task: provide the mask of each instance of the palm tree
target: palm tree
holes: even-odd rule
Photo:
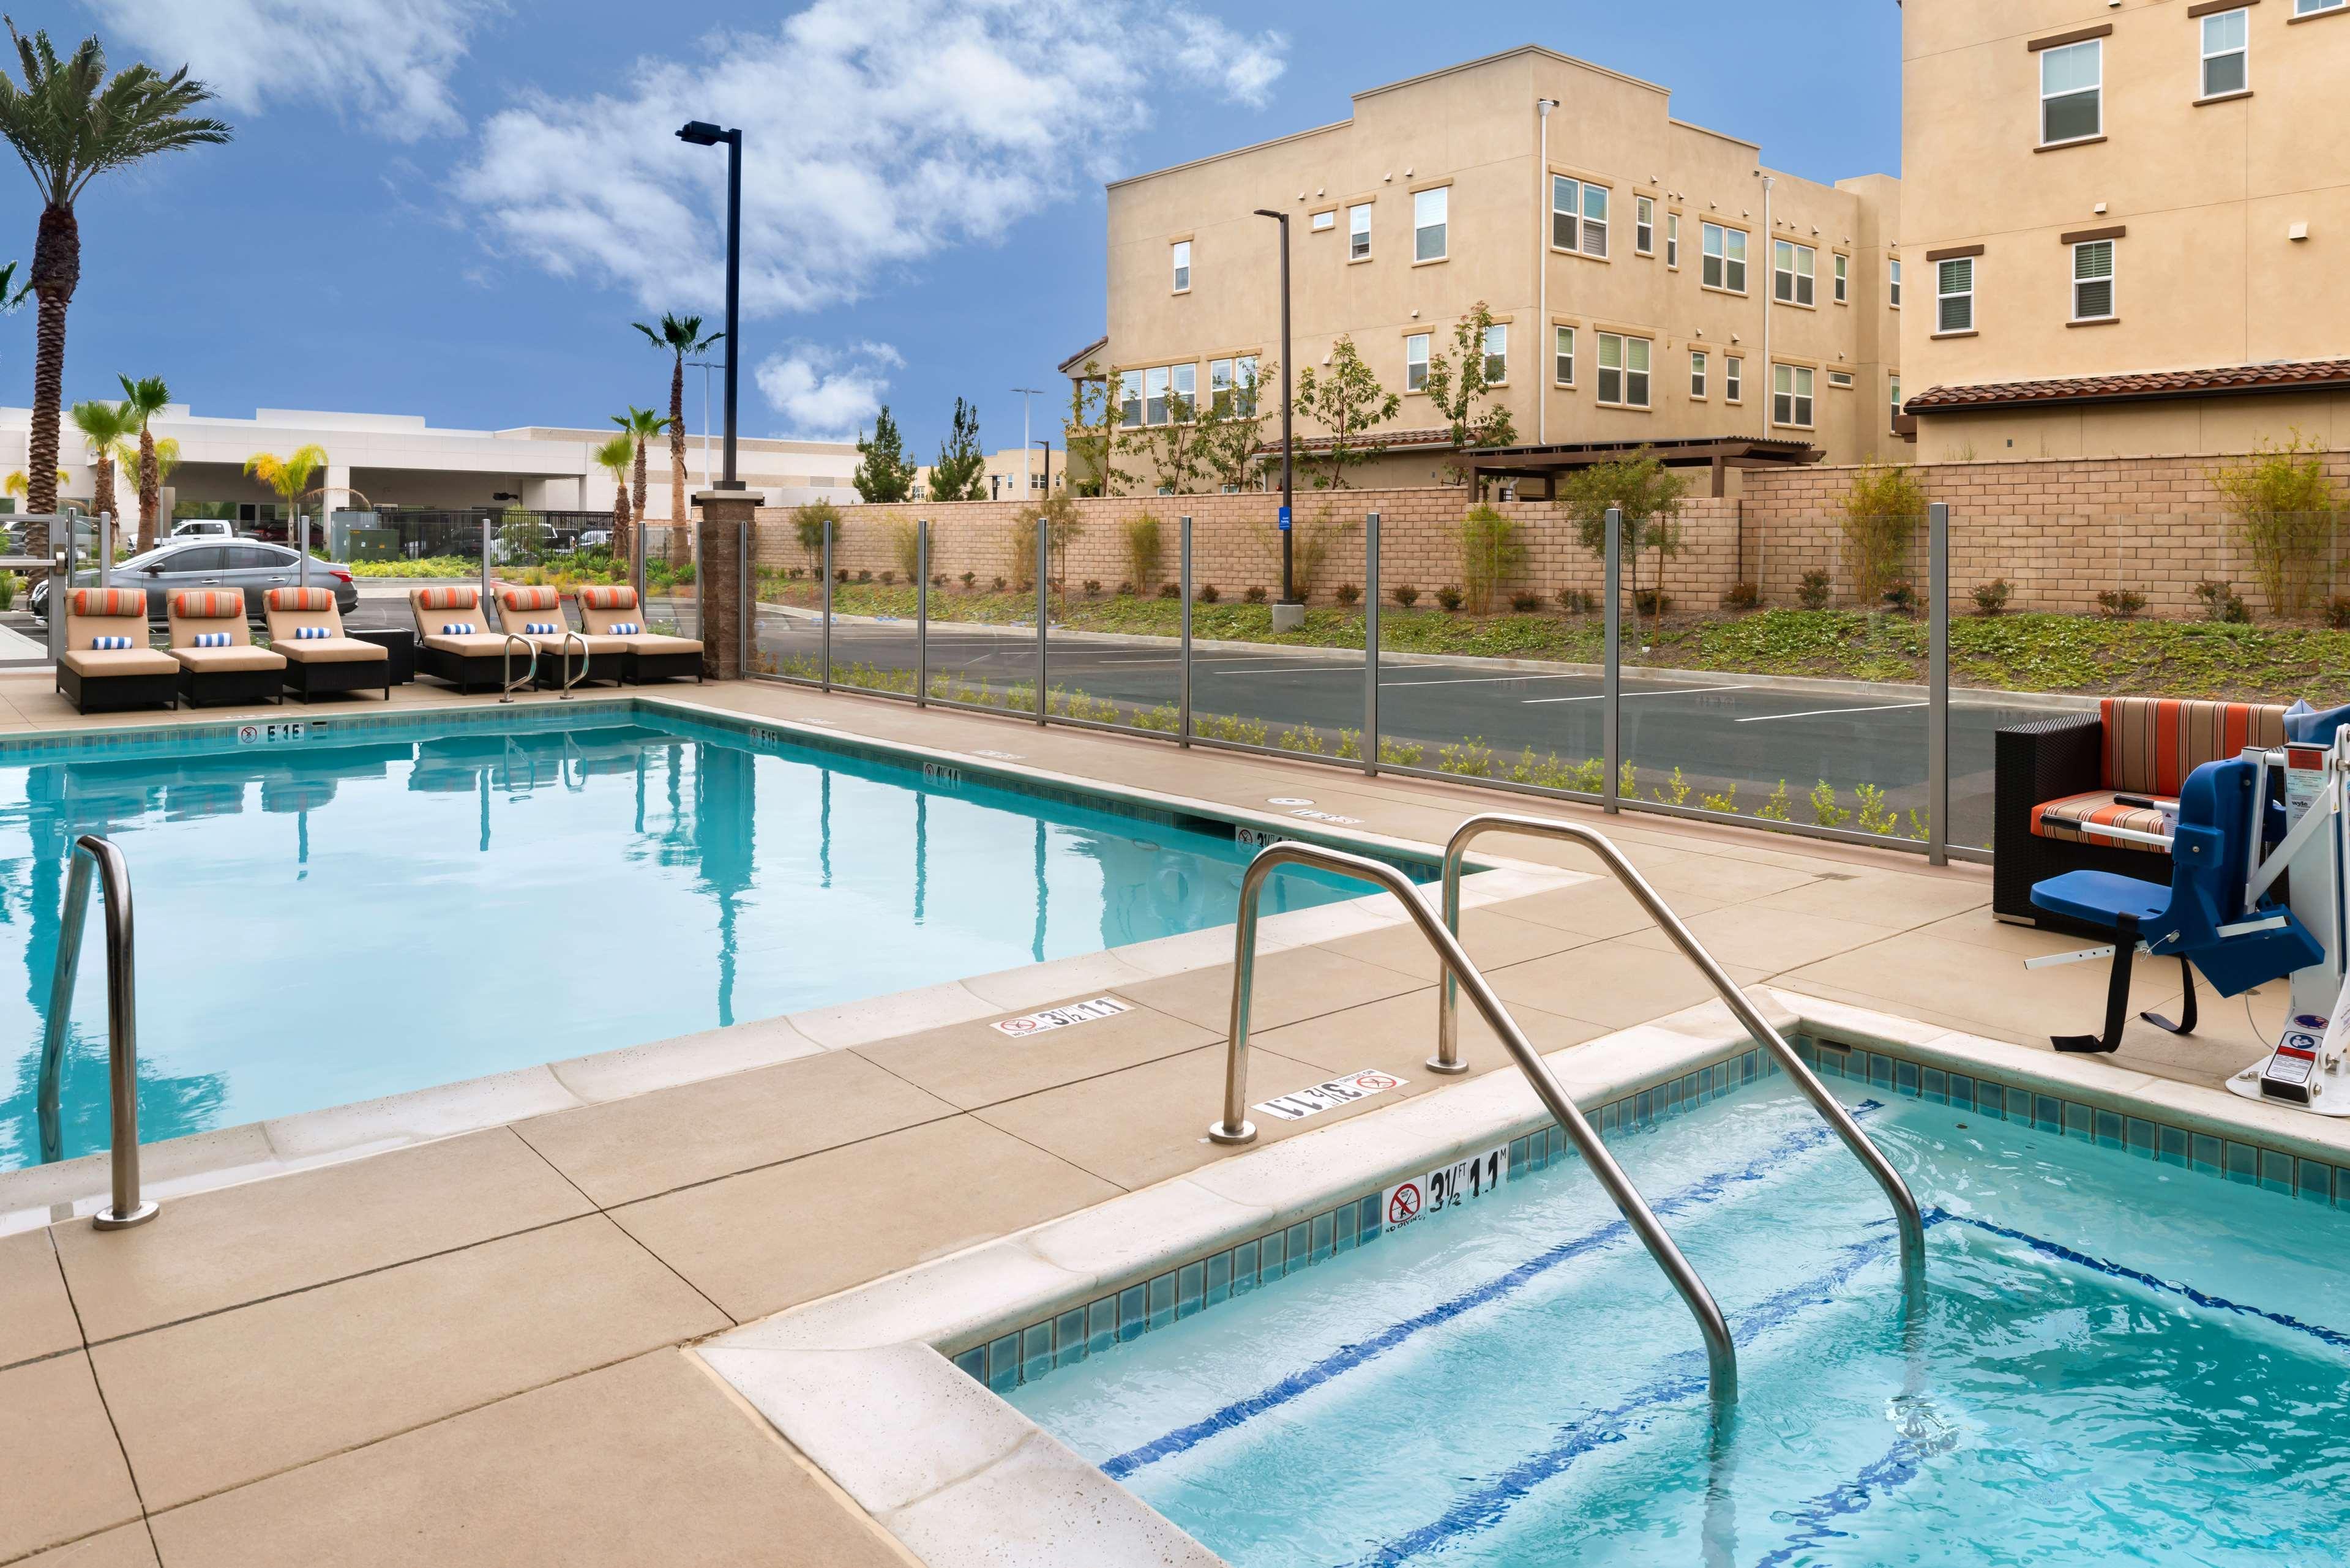
[[[681,527],[688,516],[685,462],[686,440],[682,402],[683,388],[682,372],[688,354],[702,354],[725,336],[722,332],[702,337],[702,317],[696,316],[681,317],[664,313],[658,330],[640,322],[632,324],[655,348],[672,351],[673,361],[669,427],[672,494],[671,513],[672,523]],[[674,563],[684,560],[683,533],[674,530],[671,535],[671,557]]]
[[[71,409],[72,421],[83,436],[90,452],[94,473],[93,514],[111,515],[119,522],[114,483],[116,448],[138,429],[136,419],[127,406],[95,400],[77,402]]]
[[[625,562],[633,558],[623,552],[630,518],[629,487],[629,472],[635,457],[635,442],[629,434],[622,433],[598,445],[593,452],[594,460],[613,476],[616,486],[612,545],[615,559]]]
[[[289,539],[307,553],[308,539],[295,539],[299,503],[306,494],[312,493],[310,481],[318,470],[327,466],[328,455],[320,445],[304,445],[284,459],[266,452],[251,455],[244,466],[244,472],[271,487],[287,504]]]
[[[647,465],[647,444],[669,428],[670,421],[649,409],[639,409],[629,404],[628,415],[609,417],[634,442],[632,504],[635,526],[642,526],[646,518],[648,477]],[[616,537],[615,547],[624,560],[634,561],[632,545],[622,553],[625,541]]]
[[[141,62],[107,78],[103,48],[94,35],[61,62],[44,30],[24,38],[8,22],[25,78],[21,86],[0,69],[0,131],[22,158],[43,198],[28,283],[38,301],[34,400],[29,445],[30,511],[54,511],[68,307],[79,278],[80,244],[74,203],[93,178],[165,151],[230,140],[227,123],[187,113],[213,96],[202,82],[189,79],[184,67],[166,78]]]
[[[169,393],[162,377],[145,377],[134,382],[129,376],[117,376],[125,393],[123,414],[133,423],[138,438],[137,471],[140,515],[137,547],[142,553],[155,546],[161,485],[156,441],[150,428],[151,418],[168,404]]]

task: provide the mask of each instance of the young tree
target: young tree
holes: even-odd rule
[[[1638,553],[1647,549],[1657,555],[1654,614],[1660,618],[1664,601],[1662,580],[1664,560],[1678,555],[1681,544],[1680,506],[1692,483],[1687,475],[1669,470],[1645,447],[1624,460],[1596,464],[1569,473],[1562,483],[1561,502],[1576,525],[1581,545],[1604,561],[1606,551],[1606,514],[1611,507],[1622,511],[1622,544],[1633,566],[1631,587],[1636,603],[1639,592]]]
[[[297,520],[300,514],[300,502],[312,492],[311,478],[328,464],[328,455],[322,447],[310,443],[282,458],[265,452],[250,456],[243,472],[269,486],[286,504],[289,541],[307,552],[309,540],[300,535]]]
[[[596,447],[592,454],[595,461],[613,477],[615,488],[611,551],[615,560],[626,562],[633,559],[624,551],[631,519],[629,505],[629,474],[634,460],[635,443],[632,436],[623,432]]]
[[[655,348],[673,353],[669,421],[671,491],[670,556],[672,562],[681,564],[686,557],[686,542],[682,528],[688,517],[682,372],[688,355],[703,353],[724,337],[723,332],[702,337],[702,317],[664,314],[657,329],[641,322],[631,323]]]
[[[1113,380],[1100,372],[1097,361],[1088,361],[1080,376],[1073,378],[1070,410],[1065,422],[1064,440],[1071,493],[1087,496],[1113,495],[1134,477],[1115,466],[1118,452],[1130,449],[1131,439],[1121,429]]]
[[[1213,394],[1200,413],[1198,422],[1198,449],[1205,471],[1220,485],[1236,491],[1245,488],[1257,470],[1267,415],[1257,391],[1267,377],[1277,374],[1277,368],[1269,368],[1220,397]]]
[[[158,445],[150,427],[151,419],[169,402],[168,388],[161,377],[150,377],[136,380],[118,375],[125,394],[123,411],[134,422],[138,440],[138,498],[140,510],[136,548],[141,553],[155,547],[161,496],[161,472],[158,462]]]
[[[1204,463],[1201,431],[1195,421],[1196,408],[1191,399],[1170,389],[1166,397],[1168,418],[1165,424],[1146,428],[1140,444],[1155,467],[1159,486],[1168,494],[1190,494]]]
[[[627,415],[609,417],[633,442],[632,478],[630,492],[632,521],[628,527],[643,527],[648,509],[648,472],[647,452],[650,442],[669,429],[669,420],[650,410],[629,405]],[[616,535],[613,550],[618,560],[633,562],[635,551],[633,540]],[[672,519],[672,528],[684,526],[683,519]]]
[[[2324,565],[2340,499],[2325,471],[2324,442],[2303,438],[2296,429],[2284,444],[2267,440],[2250,461],[2214,471],[2210,477],[2233,516],[2272,615],[2295,616],[2304,612],[2318,595],[2317,580]]]
[[[1866,460],[1841,501],[1845,558],[1863,611],[1880,611],[1886,587],[1905,576],[1911,542],[1928,507],[1923,489],[1912,470],[1904,465],[1881,465]]]
[[[861,498],[868,503],[900,503],[909,499],[918,465],[904,461],[902,439],[889,405],[883,404],[879,409],[870,441],[860,435],[856,444],[861,459],[852,481]]]
[[[138,429],[137,421],[125,406],[90,400],[74,404],[70,411],[72,421],[83,437],[92,455],[94,480],[93,514],[109,514],[120,521],[114,483],[116,446]]]
[[[819,499],[796,507],[792,514],[796,543],[807,558],[811,577],[821,574],[824,550],[828,536],[837,545],[841,518],[839,510],[830,500]]]
[[[1454,460],[1448,465],[1460,480],[1468,476],[1457,455],[1466,448],[1511,445],[1516,439],[1513,418],[1507,408],[1496,402],[1485,406],[1493,392],[1486,345],[1488,333],[1495,325],[1488,305],[1480,299],[1454,327],[1452,354],[1440,351],[1430,356],[1424,389],[1434,411],[1447,422]]]
[[[34,399],[28,449],[30,512],[55,512],[67,311],[79,279],[80,245],[75,202],[94,177],[170,151],[230,140],[231,128],[224,122],[187,113],[213,96],[202,82],[188,80],[186,67],[165,78],[142,62],[107,78],[103,48],[95,35],[84,40],[68,59],[59,60],[45,30],[26,38],[8,25],[24,78],[21,85],[0,70],[0,131],[26,164],[43,200],[28,281],[38,300]]]
[[[1315,367],[1307,367],[1298,380],[1294,395],[1295,412],[1321,423],[1331,438],[1331,445],[1319,461],[1324,472],[1315,478],[1318,488],[1347,488],[1343,474],[1347,464],[1361,460],[1363,451],[1357,443],[1362,433],[1395,417],[1400,407],[1399,396],[1387,391],[1356,349],[1350,336],[1341,336],[1335,343],[1326,373],[1317,377]]]
[[[960,396],[956,399],[950,438],[941,446],[930,478],[930,499],[936,501],[972,501],[983,499],[983,485],[986,458],[980,449],[977,409]]]

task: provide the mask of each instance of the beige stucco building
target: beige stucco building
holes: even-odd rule
[[[1900,182],[1878,174],[1826,185],[1767,170],[1756,144],[1675,119],[1667,88],[1530,46],[1355,95],[1348,119],[1109,185],[1107,339],[1065,367],[1107,372],[1129,430],[1167,420],[1170,393],[1203,400],[1279,357],[1278,231],[1257,208],[1290,218],[1295,369],[1324,366],[1343,334],[1404,406],[1378,437],[1383,450],[1349,483],[1400,485],[1442,481],[1449,444],[1419,382],[1431,356],[1451,354],[1455,324],[1482,300],[1498,327],[1487,350],[1523,447],[1691,442],[1688,461],[1713,463],[1729,442],[1784,443],[1756,462],[1819,455],[1838,462],[1908,450],[1890,433],[1898,368],[1895,283]],[[1120,460],[1149,489],[1157,477],[1139,455]]]
[[[1921,461],[2240,452],[2297,431],[2334,449],[2350,447],[2350,148],[2335,122],[2350,71],[2350,0],[1908,0],[1904,11],[1904,254],[1912,259],[1901,347]]]

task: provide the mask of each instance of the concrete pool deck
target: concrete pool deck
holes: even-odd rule
[[[1228,961],[1158,974],[1097,958],[1056,1002],[1115,993],[1131,1012],[1014,1043],[987,1022],[1038,1004],[827,1046],[766,1064],[261,1180],[172,1197],[154,1225],[103,1235],[78,1220],[0,1238],[0,1562],[52,1564],[701,1563],[863,1565],[917,1561],[683,1346],[1232,1158],[1201,1137],[1221,1093]],[[1988,871],[1708,825],[1626,815],[1605,826],[1739,980],[2045,1050],[2044,1029],[2093,1027],[2103,1004],[2100,965],[2023,971],[2022,958],[2079,944],[1990,920]],[[1376,779],[1306,764],[754,682],[657,690],[646,695],[1065,774],[1255,813],[1294,796],[1383,836],[1435,845],[1467,814],[1520,808],[1601,823],[1596,811],[1419,780]],[[1261,958],[1253,1100],[1370,1066],[1409,1080],[1399,1092],[1266,1131],[1259,1145],[1315,1133],[1430,1092],[1434,961],[1412,934],[1388,925],[1289,947]],[[1541,1049],[1563,1050],[1707,1002],[1704,984],[1614,885],[1596,879],[1484,905],[1465,920],[1464,940]],[[2074,1068],[2210,1085],[2259,1054],[2282,987],[2208,1009],[2204,1032],[2182,1041],[2134,1023],[2119,1060]],[[144,722],[140,715],[78,720],[39,678],[0,676],[0,733]],[[1493,853],[1571,872],[1595,867],[1572,846],[1495,838]],[[1498,1046],[1473,1018],[1462,1027],[1472,1078],[1502,1064]],[[2145,965],[2136,1002],[2158,1007],[2178,993],[2171,965]],[[452,692],[398,688],[395,708],[459,704]],[[382,704],[318,703],[318,716]]]

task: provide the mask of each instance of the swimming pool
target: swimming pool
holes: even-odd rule
[[[0,1170],[36,1162],[36,1088],[67,855],[77,833],[100,833],[122,846],[131,869],[138,924],[141,1137],[146,1141],[370,1098],[1229,923],[1248,855],[1232,823],[1032,787],[970,767],[928,763],[638,702],[500,713],[304,722],[286,727],[187,726],[0,748],[0,962],[23,977],[0,1002],[10,1073],[0,1106]],[[95,913],[75,1002],[62,1100],[65,1157],[107,1147],[104,970]],[[1283,873],[1266,888],[1265,912],[1310,908],[1363,891],[1316,875]]]
[[[2337,1561],[2350,1529],[2350,1276],[2339,1267],[2350,1225],[2330,1189],[2345,1173],[2116,1115],[1931,1075],[1943,1104],[1829,1076],[1929,1210],[1931,1310],[1914,1341],[1901,1330],[1896,1243],[1880,1194],[1783,1078],[1750,1072],[1756,1081],[1703,1106],[1653,1121],[1648,1095],[1607,1112],[1611,1145],[1721,1300],[1741,1346],[1742,1396],[1728,1441],[1711,1447],[1703,1362],[1687,1315],[1577,1161],[1521,1138],[1501,1162],[1508,1179],[1461,1210],[1393,1230],[1370,1199],[1193,1264],[1138,1297],[1139,1319],[1114,1303],[1093,1338],[1014,1336],[1020,1369],[999,1376],[993,1345],[978,1361],[1016,1407],[1239,1568],[1342,1563],[2292,1563]]]

